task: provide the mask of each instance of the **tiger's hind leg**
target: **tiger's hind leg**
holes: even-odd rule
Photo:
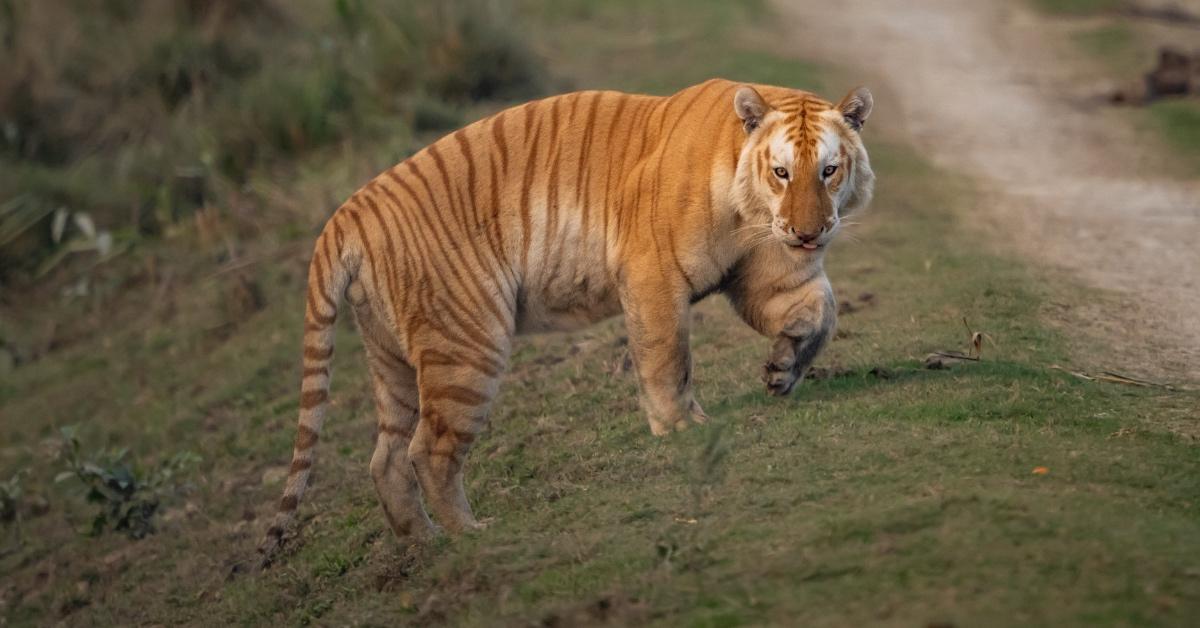
[[[371,367],[378,418],[376,446],[370,462],[370,470],[380,502],[390,525],[398,538],[410,537],[421,538],[431,535],[434,528],[421,502],[420,490],[408,450],[418,422],[418,398],[415,372],[409,365],[389,358],[373,359]]]
[[[370,368],[378,417],[376,445],[370,463],[370,470],[381,505],[390,526],[398,538],[422,538],[432,535],[434,528],[421,503],[420,490],[408,451],[419,417],[416,372],[402,356],[402,347],[366,306],[356,309],[356,316],[363,335]]]
[[[426,502],[441,524],[451,533],[483,527],[475,519],[465,494],[463,468],[466,457],[477,436],[485,427],[491,402],[497,392],[507,357],[509,341],[504,336],[501,344],[487,349],[461,346],[423,351],[417,361],[420,396],[420,419],[409,450]]]

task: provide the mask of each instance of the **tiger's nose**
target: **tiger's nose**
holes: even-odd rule
[[[825,231],[824,227],[816,231],[800,232],[793,226],[789,226],[788,230],[791,235],[802,242],[811,242],[816,240],[822,236]]]

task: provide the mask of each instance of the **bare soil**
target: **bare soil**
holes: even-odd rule
[[[982,201],[969,220],[985,225],[998,242],[1036,260],[1035,267],[1051,272],[1061,269],[1108,294],[1090,302],[1060,303],[1052,296],[1053,318],[1077,330],[1078,359],[1090,368],[1115,370],[1175,382],[1200,379],[1200,181],[1181,179],[1161,144],[1130,121],[1126,112],[1104,106],[1098,97],[1096,66],[1065,37],[1065,19],[1044,17],[1020,2],[937,0],[846,0],[834,11],[823,4],[781,0],[776,3],[797,36],[791,41],[800,52],[869,73],[862,79],[876,87],[877,123],[892,125],[940,166],[969,175],[980,183]]]

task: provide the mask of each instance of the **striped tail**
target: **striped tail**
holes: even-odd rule
[[[308,287],[303,346],[303,369],[298,426],[289,474],[276,516],[258,549],[264,567],[271,562],[282,545],[284,534],[295,519],[296,511],[307,487],[315,451],[328,406],[338,304],[352,278],[352,272],[342,258],[342,234],[332,220],[318,239],[309,270]]]

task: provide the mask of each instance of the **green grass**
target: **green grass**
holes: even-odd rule
[[[542,34],[554,50],[555,68],[568,85],[607,88],[647,93],[667,94],[716,76],[747,81],[789,85],[812,90],[822,89],[819,69],[803,60],[778,56],[761,44],[763,40],[739,31],[736,25],[770,19],[769,9],[759,0],[735,2],[708,0],[686,4],[676,1],[647,3],[624,0],[601,3],[573,0],[548,6],[538,19],[547,22]],[[540,8],[546,5],[536,0],[528,4]]]
[[[0,545],[0,617],[9,624],[456,624],[811,625],[1185,625],[1200,612],[1200,462],[1195,439],[1197,396],[1081,381],[1047,366],[1070,363],[1064,340],[1041,320],[1046,301],[1093,298],[1075,287],[1038,281],[1019,261],[992,254],[975,229],[954,218],[971,214],[975,194],[968,180],[940,171],[874,126],[866,135],[880,183],[874,208],[830,254],[830,274],[839,298],[854,305],[820,363],[835,376],[806,383],[785,400],[767,398],[757,377],[766,345],[717,298],[700,304],[693,336],[698,396],[714,423],[660,440],[650,436],[624,362],[621,324],[614,320],[577,333],[523,338],[487,432],[475,446],[468,468],[468,490],[478,515],[495,519],[485,531],[407,548],[390,538],[367,474],[374,419],[361,345],[350,328],[340,330],[334,400],[298,537],[280,562],[265,574],[229,576],[232,567],[253,551],[281,488],[270,472],[286,466],[294,427],[305,265],[303,255],[281,247],[311,241],[309,227],[258,245],[269,254],[242,270],[262,285],[267,308],[236,320],[225,313],[232,272],[213,275],[215,248],[176,239],[158,253],[191,273],[182,287],[164,290],[159,275],[98,278],[96,290],[127,294],[109,301],[63,301],[39,314],[75,321],[79,336],[0,382],[0,481],[29,468],[28,490],[50,501],[50,513],[26,521],[24,545]],[[755,11],[719,3],[646,8],[639,3],[596,6],[557,2],[544,33],[559,72],[585,85],[670,91],[710,72],[744,79],[841,84],[815,67],[754,48],[743,29]],[[90,510],[68,487],[50,483],[58,467],[47,450],[57,425],[78,424],[88,447],[125,446],[147,465],[186,449],[204,458],[188,486],[165,504],[159,533],[136,543],[121,536],[81,537],[72,529]],[[380,144],[362,156],[322,155],[299,167],[290,188],[267,196],[313,229],[322,216],[317,199],[337,200],[393,157],[395,148]],[[965,348],[964,320],[991,337],[982,362],[942,372],[922,369],[921,360],[929,351]],[[629,46],[633,25],[670,20],[669,45]],[[601,26],[577,24],[571,11],[587,11]],[[590,54],[608,60],[585,69]]]
[[[5,0],[0,29],[12,77],[0,86],[0,213],[0,281],[27,281],[66,247],[50,240],[51,213],[59,207],[91,216],[99,228],[117,232],[123,244],[179,229],[197,210],[234,204],[257,192],[246,183],[259,176],[279,176],[279,170],[323,148],[384,137],[412,152],[424,145],[420,132],[448,125],[475,102],[525,99],[545,92],[543,67],[499,7],[476,0],[451,0],[430,5],[410,0],[308,0],[235,4],[114,2],[75,7],[23,0]],[[3,204],[15,196],[41,218],[20,222],[19,237],[11,241]],[[106,33],[120,43],[113,49],[99,50],[94,33]],[[260,227],[275,215],[259,215]]]
[[[1185,164],[1185,168],[1195,175],[1200,175],[1200,103],[1188,100],[1165,100],[1150,105],[1145,112],[1153,126],[1177,153]]]
[[[1135,32],[1128,24],[1116,23],[1093,27],[1073,33],[1071,38],[1084,52],[1102,62],[1117,76],[1135,77],[1145,69],[1149,55],[1145,55]]]
[[[1154,67],[1158,42],[1143,26],[1116,17],[1107,19],[1100,25],[1086,27],[1073,33],[1072,38],[1081,51],[1098,61],[1110,78],[1125,89],[1137,89],[1143,76]],[[1167,170],[1183,177],[1191,177],[1200,174],[1200,105],[1189,99],[1166,99],[1130,111],[1130,117],[1138,124],[1161,139],[1170,157],[1163,160]],[[1035,4],[1049,12],[1089,13],[1118,7],[1120,3],[1101,0],[1038,0]]]
[[[1102,56],[1124,56],[1129,54],[1134,40],[1134,34],[1128,26],[1119,24],[1101,26],[1074,34],[1073,39],[1091,53]]]
[[[1124,4],[1123,0],[1033,0],[1034,5],[1040,9],[1050,13],[1073,15],[1091,14],[1111,11],[1120,7]]]

